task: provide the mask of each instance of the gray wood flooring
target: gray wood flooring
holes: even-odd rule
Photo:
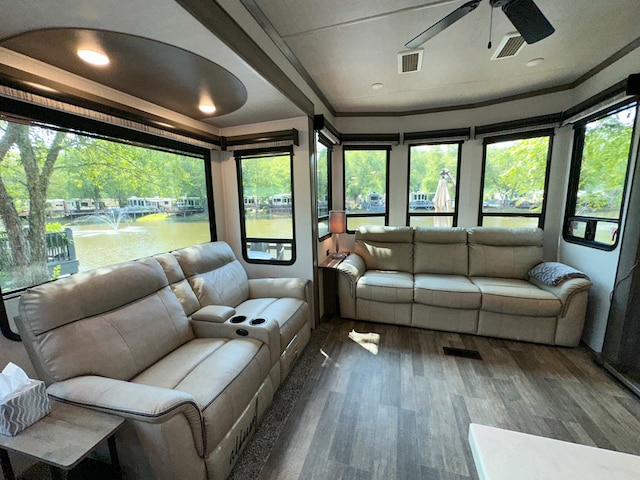
[[[347,321],[337,318],[330,321],[331,330],[317,357],[306,384],[258,478],[265,480],[322,479],[338,480],[407,479],[461,480],[478,479],[467,439],[469,422],[473,422],[640,455],[640,401],[595,363],[586,349],[554,347],[381,324]],[[444,356],[442,346],[479,350],[483,360]]]

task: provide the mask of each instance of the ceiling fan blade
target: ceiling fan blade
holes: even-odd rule
[[[531,44],[535,43],[549,36],[555,32],[554,28],[536,5],[533,0],[512,0],[502,6],[502,10],[524,39],[526,43]]]
[[[464,4],[436,23],[415,37],[405,44],[405,47],[413,49],[417,48],[424,43],[439,33],[477,8],[481,0],[473,0]]]

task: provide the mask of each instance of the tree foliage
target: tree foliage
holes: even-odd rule
[[[184,196],[200,198],[205,206],[206,189],[203,160],[120,142],[6,121],[0,121],[0,215],[1,219],[0,240],[0,264],[5,280],[8,274],[13,283],[19,286],[38,284],[48,279],[46,237],[47,199],[92,199],[97,206],[105,199],[115,199],[121,208],[126,206],[128,197],[156,197],[177,199]]]
[[[549,149],[549,136],[544,136],[487,144],[486,151],[483,197],[483,201],[500,201],[502,206],[508,206],[517,202],[526,201],[534,204],[542,201],[541,195],[544,190],[544,187]]]

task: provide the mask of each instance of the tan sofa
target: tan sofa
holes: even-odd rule
[[[591,283],[585,275],[559,263],[543,262],[543,237],[541,229],[509,229],[482,227],[471,228],[407,227],[370,227],[360,227],[356,234],[355,250],[339,266],[338,292],[341,317],[356,319],[557,345],[574,346],[579,343],[585,319],[587,296]]]
[[[297,279],[249,279],[227,244],[213,242],[166,254],[93,270],[33,288],[24,293],[20,302],[20,314],[16,321],[25,346],[39,376],[48,386],[48,394],[56,399],[123,416],[127,421],[116,437],[125,475],[131,478],[168,479],[222,479],[226,477],[249,439],[281,380],[309,338],[309,281]],[[237,324],[239,314],[247,317]]]

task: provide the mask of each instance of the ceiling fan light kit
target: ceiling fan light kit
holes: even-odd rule
[[[554,28],[536,5],[533,0],[489,0],[492,8],[500,7],[526,43],[533,44],[549,36],[555,32]],[[482,0],[473,0],[464,4],[428,28],[405,44],[406,48],[415,49],[476,9]]]

